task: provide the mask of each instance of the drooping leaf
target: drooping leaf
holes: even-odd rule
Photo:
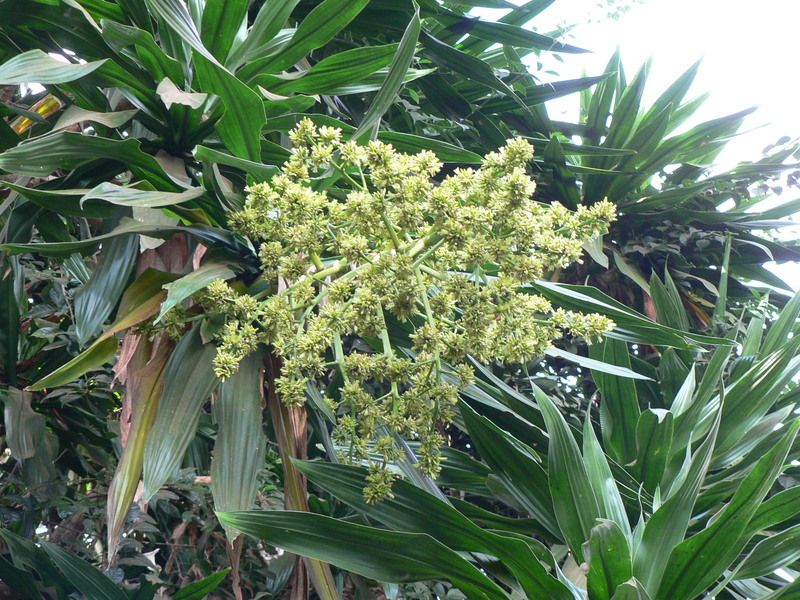
[[[457,554],[428,535],[387,531],[347,522],[318,514],[290,511],[259,511],[255,512],[217,513],[220,522],[291,552],[329,563],[363,576],[389,582],[407,582],[441,578],[450,579],[455,587],[472,600],[495,600],[508,598],[503,590]],[[337,544],[330,544],[331,539],[337,540]]]
[[[119,341],[113,335],[136,325],[155,314],[168,293],[162,287],[175,279],[176,275],[149,268],[126,290],[122,297],[116,319],[102,335],[85,351],[61,367],[26,388],[32,391],[59,386],[72,381],[83,374],[108,362],[114,357],[119,347]]]
[[[42,414],[35,412],[30,405],[33,395],[28,392],[12,387],[7,390],[4,405],[4,420],[6,441],[13,457],[20,459],[27,459],[33,457],[45,431],[46,417]]]
[[[94,343],[85,351],[67,363],[51,373],[25,388],[26,390],[37,391],[61,386],[76,379],[90,370],[101,366],[111,361],[116,354],[119,347],[119,342],[115,337],[101,339]]]
[[[404,480],[399,480],[394,483],[391,497],[370,505],[363,499],[363,489],[366,483],[367,470],[363,468],[319,462],[296,462],[297,468],[313,482],[356,509],[398,531],[425,533],[454,550],[484,552],[498,556],[512,571],[530,597],[542,596],[572,600],[572,596],[568,589],[547,573],[531,550],[534,540],[527,542],[493,534],[478,527],[447,503]],[[547,554],[548,550],[541,544],[540,553]]]
[[[219,426],[211,468],[211,485],[215,510],[222,512],[247,510],[252,507],[258,488],[257,476],[263,465],[266,451],[266,442],[262,429],[263,375],[263,353],[257,352],[245,358],[240,365],[238,372],[220,384],[214,408],[214,416]],[[231,540],[238,534],[227,527],[225,532]]]
[[[54,131],[60,130],[85,121],[88,121],[114,128],[120,127],[129,121],[139,110],[127,110],[111,112],[102,112],[86,110],[75,105],[71,105],[63,112],[56,123],[53,127]]]
[[[132,206],[150,208],[169,206],[183,203],[203,196],[207,191],[199,187],[180,192],[164,192],[142,189],[130,186],[120,186],[104,182],[86,192],[81,198],[81,203],[91,199],[106,201],[121,206]]]
[[[131,424],[126,444],[108,491],[107,506],[108,531],[107,538],[109,555],[114,557],[121,537],[127,516],[133,502],[138,485],[141,479],[145,445],[152,427],[158,407],[158,401],[162,391],[165,367],[174,345],[161,338],[155,350],[147,340],[140,339],[135,354],[128,364],[129,375],[126,379],[126,400],[132,408]]]
[[[158,411],[145,450],[143,468],[143,498],[148,501],[169,479],[180,464],[188,445],[194,437],[202,407],[219,383],[214,372],[212,362],[217,350],[212,343],[203,344],[199,325],[184,336],[176,347],[165,368],[163,390],[159,400]]]

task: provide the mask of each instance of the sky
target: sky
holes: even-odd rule
[[[540,33],[552,32],[562,25],[577,24],[565,41],[592,51],[589,55],[561,55],[562,63],[542,53],[543,68],[555,70],[559,75],[540,74],[542,82],[582,77],[584,68],[587,75],[600,75],[618,45],[629,81],[648,56],[654,58],[644,102],[652,101],[698,59],[704,59],[688,99],[709,91],[712,95],[685,127],[755,106],[759,109],[747,119],[740,135],[732,140],[718,158],[719,170],[740,162],[760,159],[764,148],[784,136],[800,139],[800,87],[797,76],[800,71],[800,3],[796,0],[642,0],[616,0],[618,4],[627,2],[631,9],[617,20],[605,18],[608,9],[605,0],[558,0],[530,24]],[[578,99],[576,95],[547,104],[551,117],[560,120],[576,120]],[[772,265],[772,269],[796,290],[800,290],[800,265]],[[799,227],[783,229],[782,238],[797,239],[800,235]],[[784,193],[778,200],[792,200],[800,194],[795,190]],[[502,11],[485,11],[486,18],[499,17]]]
[[[800,5],[796,0],[762,0],[755,2],[740,0],[645,0],[640,4],[632,4],[630,10],[616,21],[601,18],[607,10],[597,7],[603,0],[559,0],[533,22],[540,32],[553,30],[562,22],[584,22],[571,32],[573,43],[592,51],[592,55],[564,56],[564,63],[550,62],[562,77],[579,77],[584,67],[590,75],[600,74],[615,48],[620,46],[624,65],[630,78],[649,55],[653,57],[649,91],[651,100],[698,59],[704,59],[693,89],[695,96],[710,90],[711,97],[698,113],[698,121],[725,115],[753,106],[760,109],[748,119],[743,130],[752,130],[735,140],[720,158],[721,162],[758,159],[763,148],[783,136],[800,137],[800,118],[797,113],[800,88],[796,78],[800,56],[798,45]],[[585,24],[592,18],[596,23]]]

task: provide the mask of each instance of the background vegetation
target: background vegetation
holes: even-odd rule
[[[783,140],[758,160],[719,174],[709,168],[749,111],[686,127],[705,97],[688,97],[696,65],[647,107],[642,103],[649,65],[629,78],[616,55],[597,77],[543,83],[527,65],[541,51],[577,61],[584,50],[530,29],[552,0],[532,0],[518,7],[501,0],[443,2],[400,0],[189,0],[6,0],[0,3],[1,169],[0,344],[3,413],[0,470],[0,577],[10,598],[196,598],[586,598],[595,599],[793,598],[800,550],[796,374],[800,301],[764,264],[800,260],[800,250],[770,233],[797,210],[798,201],[766,202],[776,191],[796,188],[796,147]],[[247,185],[271,180],[289,155],[289,132],[304,115],[361,143],[377,138],[407,152],[430,150],[445,164],[444,173],[474,165],[510,138],[525,136],[537,150],[528,168],[538,184],[534,200],[575,210],[608,198],[619,211],[607,234],[587,244],[583,263],[551,270],[524,288],[564,309],[603,314],[618,324],[599,344],[566,337],[530,364],[474,364],[476,383],[461,391],[452,425],[441,425],[443,470],[435,482],[414,469],[415,443],[390,467],[402,474],[391,498],[372,505],[363,500],[366,472],[362,466],[337,464],[332,410],[325,401],[339,386],[309,387],[304,407],[282,405],[273,386],[279,366],[264,347],[222,386],[213,375],[215,315],[192,300],[214,280],[228,280],[240,295],[257,295],[269,286],[255,248],[229,226],[230,216],[244,206]],[[552,122],[542,103],[572,93],[581,105],[578,123]],[[391,326],[391,346],[399,353],[409,350],[414,321]],[[498,22],[481,21],[467,13],[476,6],[511,9]],[[318,183],[334,195],[344,184],[329,178]]]

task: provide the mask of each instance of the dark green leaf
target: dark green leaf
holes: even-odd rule
[[[193,582],[182,588],[173,596],[172,600],[204,600],[210,593],[216,589],[229,573],[231,569],[227,568],[216,572],[201,580]]]
[[[358,128],[351,139],[356,140],[362,139],[365,135],[371,139],[375,137],[373,131],[379,124],[381,118],[395,100],[396,96],[401,88],[408,68],[414,56],[421,28],[421,22],[419,16],[419,7],[415,7],[415,12],[408,25],[399,44],[398,50],[393,59],[389,68],[389,72],[383,85],[380,90],[373,99]],[[325,0],[329,2],[340,0]]]
[[[75,324],[79,342],[83,346],[100,328],[109,316],[119,300],[123,292],[136,259],[139,247],[138,235],[118,236],[104,244],[100,261],[89,282],[78,290],[75,297]]]
[[[75,586],[87,600],[127,600],[127,595],[99,570],[62,548],[42,540],[40,545],[60,571],[67,577],[71,584]]]
[[[593,527],[588,541],[584,544],[583,549],[589,568],[587,576],[587,589],[589,596],[592,600],[610,600],[619,586],[631,578],[631,552],[627,537],[615,522],[599,519],[598,524]]]
[[[217,513],[220,522],[294,553],[330,563],[341,568],[370,578],[391,582],[410,582],[446,577],[471,600],[495,600],[508,598],[506,593],[478,570],[445,546],[424,534],[393,532],[355,524],[317,514],[289,511],[263,511],[259,512]]]

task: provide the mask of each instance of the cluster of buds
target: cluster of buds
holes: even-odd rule
[[[283,402],[293,405],[305,403],[307,389],[327,379],[342,383],[328,399],[339,420],[333,439],[344,447],[342,460],[371,464],[370,483],[364,494],[370,503],[390,494],[391,477],[385,467],[400,456],[391,435],[399,435],[420,441],[419,469],[434,478],[440,470],[441,425],[450,421],[460,386],[472,383],[468,355],[485,362],[523,363],[540,356],[565,331],[591,340],[614,327],[608,318],[554,309],[545,298],[524,291],[523,286],[546,272],[580,260],[584,242],[603,233],[615,215],[613,204],[603,202],[572,212],[558,204],[543,205],[531,200],[536,185],[526,172],[534,150],[525,139],[512,139],[501,150],[488,154],[479,169],[461,169],[441,178],[442,164],[431,151],[407,155],[377,140],[365,146],[341,140],[341,131],[303,119],[291,133],[292,156],[270,182],[249,186],[245,208],[231,215],[231,227],[258,246],[265,277],[277,282],[268,294],[238,294],[222,280],[207,287],[202,303],[228,318],[218,337],[217,375],[224,379],[234,373],[240,360],[261,343],[269,344],[285,361],[277,388]]]

